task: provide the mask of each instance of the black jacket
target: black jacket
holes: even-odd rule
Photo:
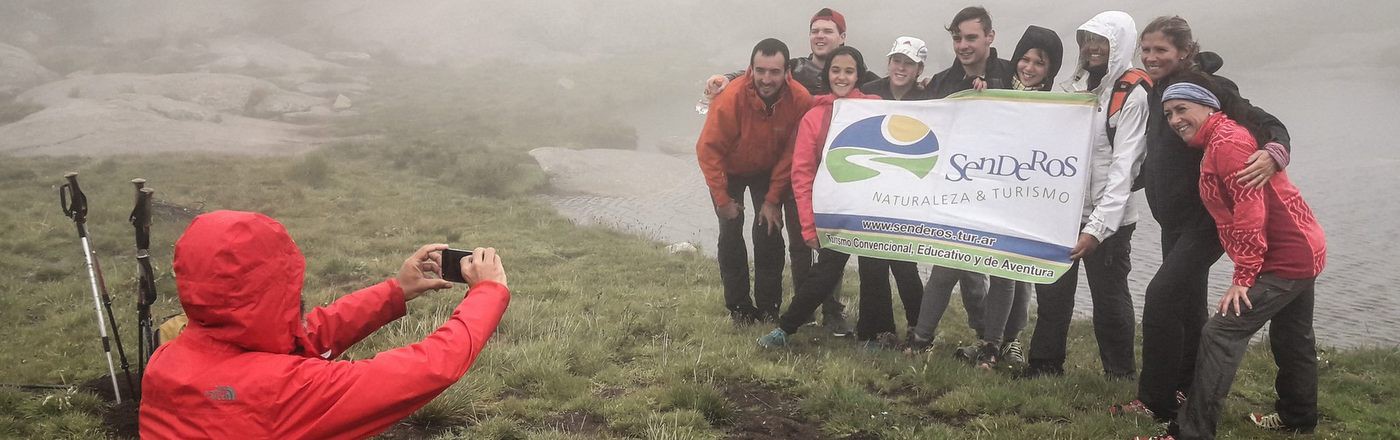
[[[945,70],[934,75],[931,80],[928,88],[935,99],[940,99],[960,91],[972,89],[972,82],[974,78],[966,77],[964,68],[955,58],[952,66]],[[989,89],[1010,89],[1012,85],[1011,80],[1015,70],[1014,63],[997,57],[997,52],[995,48],[991,48],[987,62],[984,78]]]
[[[1171,84],[1186,81],[1200,84],[1216,94],[1228,116],[1238,121],[1247,120],[1259,130],[1251,130],[1261,149],[1267,142],[1277,142],[1290,149],[1289,134],[1281,121],[1240,96],[1234,82],[1212,73],[1224,64],[1217,54],[1205,52],[1196,57],[1205,74],[1189,72],[1175,74],[1154,85],[1150,98],[1154,111],[1149,112],[1147,132],[1147,153],[1142,169],[1146,197],[1153,215],[1164,232],[1178,232],[1195,230],[1214,230],[1216,225],[1202,203],[1199,192],[1200,162],[1204,153],[1203,149],[1190,148],[1166,122],[1161,106],[1162,93]],[[1232,109],[1245,115],[1233,114]]]
[[[788,68],[793,79],[803,86],[813,96],[829,94],[830,90],[823,83],[821,78],[824,67],[818,67],[812,60],[813,54],[806,57],[789,59]],[[862,84],[879,79],[878,75],[867,70],[858,82]],[[746,70],[739,70],[725,75],[730,81],[744,74]]]
[[[880,96],[884,100],[895,100],[892,89],[889,77],[885,77],[874,81],[868,82],[859,88],[862,93]],[[904,95],[901,100],[908,101],[933,99],[933,95],[930,89],[921,88],[916,83],[914,88]]]

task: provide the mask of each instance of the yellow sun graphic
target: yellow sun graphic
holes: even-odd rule
[[[893,143],[903,145],[907,145],[915,143],[925,137],[931,131],[926,125],[917,119],[911,117],[900,115],[890,115],[885,122],[885,129],[888,139]]]

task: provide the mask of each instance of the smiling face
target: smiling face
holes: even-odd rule
[[[1017,68],[1016,72],[1021,83],[1029,87],[1039,86],[1046,79],[1048,72],[1048,60],[1046,59],[1042,50],[1038,48],[1030,48],[1017,62]]]
[[[1163,105],[1168,124],[1183,140],[1190,142],[1198,132],[1206,120],[1215,111],[1210,107],[1181,99],[1164,101]]]
[[[1152,32],[1143,35],[1140,42],[1141,60],[1146,71],[1154,81],[1160,81],[1186,65],[1184,52],[1179,48],[1163,32]]]
[[[1078,40],[1080,48],[1080,59],[1085,68],[1102,68],[1107,65],[1109,58],[1110,45],[1108,39],[1102,36],[1086,31],[1080,31]]]
[[[845,44],[845,35],[840,33],[835,22],[831,20],[821,19],[812,22],[809,29],[809,40],[811,48],[811,52],[818,57],[824,57],[828,55],[837,48]]]
[[[887,68],[891,85],[897,87],[905,87],[913,84],[922,73],[923,66],[906,55],[898,53],[890,56]]]
[[[951,32],[955,54],[960,64],[967,66],[975,66],[985,62],[989,56],[990,48],[993,43],[995,32],[984,30],[983,25],[980,19],[962,21],[953,32]]]
[[[753,56],[752,67],[752,77],[753,85],[761,97],[772,98],[779,93],[786,79],[786,60],[780,52],[770,55],[758,53]]]
[[[858,79],[857,63],[853,57],[849,55],[843,54],[837,56],[832,59],[828,68],[828,72],[830,83],[832,93],[839,97],[845,97],[856,88]]]

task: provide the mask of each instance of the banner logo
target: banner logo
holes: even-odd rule
[[[857,121],[839,132],[832,142],[827,155],[826,168],[837,183],[847,183],[871,179],[881,174],[880,164],[892,166],[906,171],[921,179],[927,176],[937,163],[939,144],[936,136],[926,124],[914,117],[892,114],[871,117]]]

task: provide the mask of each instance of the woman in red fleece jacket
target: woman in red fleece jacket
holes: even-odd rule
[[[867,70],[860,52],[847,45],[833,51],[827,69],[823,73],[823,79],[833,93],[814,98],[814,105],[802,118],[795,133],[791,173],[792,188],[798,209],[802,230],[802,236],[809,247],[819,250],[817,260],[806,279],[798,287],[793,299],[778,321],[779,328],[758,339],[760,347],[771,348],[787,345],[787,335],[796,333],[798,329],[824,300],[834,292],[850,255],[828,249],[819,249],[812,208],[812,188],[830,124],[835,99],[880,99],[875,95],[865,95],[858,90],[859,80]],[[880,301],[871,301],[876,295],[867,295],[871,287],[863,277],[861,284],[861,319],[881,313],[892,315],[884,321],[893,322],[888,286],[883,297],[884,307],[880,307]],[[863,329],[858,322],[857,339],[873,341],[878,333],[890,332],[892,337],[894,329]],[[862,264],[868,264],[865,257],[861,257]]]
[[[1269,321],[1271,349],[1278,367],[1276,413],[1266,415],[1250,414],[1249,418],[1262,428],[1310,433],[1317,423],[1317,366],[1313,328],[1314,283],[1325,264],[1325,241],[1322,228],[1284,170],[1277,173],[1262,187],[1253,187],[1234,178],[1258,148],[1250,131],[1221,112],[1218,97],[1202,85],[1181,81],[1163,91],[1163,105],[1169,126],[1193,148],[1204,148],[1199,184],[1201,200],[1216,222],[1222,246],[1236,265],[1232,285],[1219,302],[1218,312],[1204,326],[1190,393],[1164,438],[1213,439],[1221,407],[1252,336]]]

